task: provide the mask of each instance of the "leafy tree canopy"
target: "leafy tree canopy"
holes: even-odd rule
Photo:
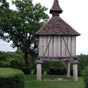
[[[12,1],[12,4],[16,6],[16,10],[13,10],[9,8],[9,2],[8,4],[6,0],[1,0],[0,3],[0,37],[8,41],[12,40],[13,44],[11,45],[14,47],[16,47],[24,53],[24,59],[26,64],[28,64],[28,52],[29,54],[31,50],[32,52],[35,51],[36,46],[36,42],[35,33],[43,24],[47,22],[48,16],[45,12],[47,9],[39,3],[33,4],[32,0],[16,0]]]

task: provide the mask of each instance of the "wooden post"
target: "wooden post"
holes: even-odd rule
[[[70,62],[67,62],[67,77],[70,77]]]
[[[42,80],[42,61],[41,60],[37,60],[36,63],[36,68],[37,76],[37,80],[40,81]]]
[[[73,63],[73,77],[74,81],[78,81],[78,61],[76,59]]]

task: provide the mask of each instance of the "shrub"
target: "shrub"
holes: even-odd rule
[[[0,88],[24,88],[24,79],[23,72],[19,70],[15,69],[7,68],[0,68]]]
[[[20,53],[20,54],[13,52],[0,52],[0,65],[1,69],[3,67],[8,67],[12,68],[21,69],[23,66],[24,62],[23,58],[23,54]]]
[[[86,66],[84,70],[83,69],[82,74],[84,78],[85,88],[88,88],[88,66]]]
[[[79,62],[78,67],[78,71],[80,72],[78,72],[80,76],[82,71],[88,64],[88,55],[86,55],[80,54],[82,55],[77,56]]]
[[[37,56],[37,54],[32,52],[30,53],[28,57],[29,57],[30,61],[29,59],[29,67],[27,68],[25,68],[24,63],[24,58],[23,60],[24,54],[23,53],[11,52],[1,52],[0,50],[0,68],[4,68],[2,67],[7,68],[13,68],[22,70],[25,74],[27,74],[31,73],[31,71],[35,70],[36,65],[35,64],[35,60]]]
[[[49,74],[56,75],[60,75],[64,74],[62,75],[66,74],[66,63],[64,62],[57,62],[53,61],[55,62],[47,62],[43,63],[43,71],[44,71]],[[48,68],[47,69],[47,67],[48,67]]]

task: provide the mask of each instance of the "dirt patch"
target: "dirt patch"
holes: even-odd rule
[[[47,78],[49,79],[44,79],[44,81],[68,81],[68,79],[60,78]]]

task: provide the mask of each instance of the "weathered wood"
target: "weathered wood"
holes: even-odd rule
[[[46,50],[47,52],[46,47],[47,49],[46,41],[46,37],[43,37],[43,55],[45,56],[46,56]],[[45,55],[44,55],[44,54],[45,54]]]
[[[72,56],[75,56],[76,54],[76,37],[72,37]]]
[[[43,58],[40,60],[45,61],[68,61],[68,59],[66,58]]]
[[[68,37],[68,45],[67,56],[72,56],[72,38],[70,37]]]
[[[65,48],[65,55],[67,58],[68,54],[67,51],[68,53],[68,37],[66,37],[64,38],[66,43]]]
[[[66,43],[65,37],[62,37],[62,57],[65,57],[65,50],[66,46],[65,41]]]
[[[44,46],[45,42],[45,37],[43,35],[42,40],[42,57],[44,55],[45,49],[45,44]]]
[[[62,56],[61,55],[61,49],[60,45],[61,47],[60,38],[59,36],[57,41],[58,41],[57,45],[58,43],[57,48],[57,49],[58,57]]]
[[[45,56],[49,56],[49,47],[47,47],[49,42],[49,38],[47,36],[46,38],[46,48],[47,48]]]
[[[53,46],[53,37],[48,37],[49,41],[51,38],[51,41],[49,45],[49,57],[53,57],[53,48],[52,50]]]
[[[62,57],[62,37],[60,37],[60,57]]]
[[[45,61],[70,61],[68,60],[73,61],[75,57],[40,57],[39,56],[40,60]],[[72,63],[74,62],[69,62]]]
[[[53,48],[54,53],[53,51],[54,55],[53,53],[54,57],[57,57],[58,55],[57,48],[58,44],[57,46],[58,40],[57,39],[59,38],[55,37],[54,36]]]
[[[42,46],[43,48],[42,43],[42,39],[44,38],[40,37],[39,38],[39,56],[40,56],[44,55],[42,54],[43,52],[42,53],[43,49]]]
[[[76,37],[71,37],[63,36],[65,37],[61,36],[63,37],[59,36],[61,37],[57,36],[59,37],[55,36],[50,37],[52,36],[47,36],[43,37],[45,36],[41,37],[43,36],[39,37],[39,56],[43,56],[44,55],[44,56],[53,57],[68,57],[75,56],[76,52]],[[48,43],[49,45],[47,48]],[[49,40],[50,41],[50,45],[49,42]],[[45,55],[43,54],[45,53]],[[50,40],[51,39],[51,42]]]

